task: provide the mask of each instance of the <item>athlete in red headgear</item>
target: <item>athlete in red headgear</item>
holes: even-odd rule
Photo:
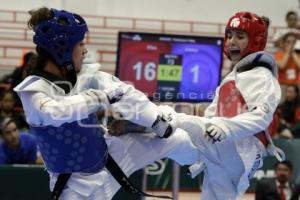
[[[233,31],[241,31],[246,33],[248,37],[247,37],[249,41],[248,42],[246,48],[244,48],[240,54],[243,57],[251,53],[253,53],[259,51],[263,51],[266,45],[268,32],[267,33],[268,26],[268,22],[264,21],[264,19],[260,17],[255,14],[247,12],[239,12],[230,18],[228,22],[226,27],[225,42],[225,46],[224,51],[226,55],[227,55],[230,60],[231,56],[230,45],[228,42],[232,38],[230,33]]]
[[[281,94],[280,87],[277,80],[277,71],[276,64],[272,56],[262,50],[266,47],[268,23],[268,19],[249,12],[239,12],[230,18],[226,26],[224,51],[227,56],[232,62],[233,66],[233,70],[226,76],[217,89],[215,97],[212,103],[205,111],[205,117],[199,117],[180,114],[174,114],[178,120],[178,126],[188,132],[191,137],[193,142],[198,148],[201,153],[199,161],[190,168],[193,175],[197,174],[204,168],[204,175],[203,194],[202,199],[209,200],[233,200],[244,193],[249,185],[249,179],[252,178],[256,170],[262,166],[263,158],[269,153],[276,156],[279,160],[284,160],[284,154],[277,148],[273,144],[268,133],[268,128],[272,121],[274,112],[280,100]]]

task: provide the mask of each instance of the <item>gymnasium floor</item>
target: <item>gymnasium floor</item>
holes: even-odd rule
[[[180,192],[179,195],[178,200],[201,200],[200,196],[199,198],[199,193],[195,192]],[[251,194],[246,194],[242,197],[237,199],[238,200],[254,200],[255,198],[253,193],[249,193]],[[150,194],[165,195],[169,195],[170,197],[171,193],[169,192],[149,192]],[[148,197],[144,199],[147,200],[158,200],[158,198]]]

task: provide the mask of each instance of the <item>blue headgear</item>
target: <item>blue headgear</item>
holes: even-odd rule
[[[84,39],[85,34],[88,30],[87,25],[83,18],[77,14],[68,12],[63,10],[60,11],[52,8],[51,11],[53,17],[38,24],[34,29],[35,34],[33,38],[33,42],[39,47],[49,53],[57,64],[63,66],[67,66],[67,68],[72,68],[72,57],[73,49],[76,44]]]

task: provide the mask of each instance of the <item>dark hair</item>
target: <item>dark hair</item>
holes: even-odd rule
[[[1,118],[0,121],[0,133],[1,135],[3,131],[6,126],[11,123],[15,123],[17,125],[16,121],[13,119],[9,117],[3,117],[5,118]]]
[[[292,171],[293,170],[293,166],[291,162],[288,160],[284,160],[286,161],[277,162],[274,167],[275,169],[276,170],[279,164],[285,165],[286,166]]]
[[[298,106],[299,106],[299,89],[297,85],[288,85],[287,88],[292,87],[296,94],[295,99],[294,99],[290,101],[284,100],[279,106],[279,110],[281,114],[281,118],[292,124],[296,122],[294,117]]]
[[[290,11],[288,12],[287,13],[285,19],[287,20],[291,15],[295,15],[297,18],[297,13],[294,11]]]
[[[289,32],[287,33],[283,36],[282,41],[285,42],[286,41],[288,37],[292,36],[296,38],[297,38],[297,35],[293,32]]]
[[[261,16],[261,18],[265,23],[267,25],[267,29],[269,27],[271,22],[269,18],[265,16]]]
[[[47,20],[48,20],[52,18],[52,14],[49,8],[45,7],[42,7],[38,9],[33,9],[29,11],[30,16],[31,16],[27,23],[28,24],[28,28],[32,30],[33,29],[41,22]]]
[[[14,98],[14,94],[13,91],[9,90],[5,90],[1,92],[0,95],[0,101],[2,101],[6,94],[11,94]]]
[[[295,101],[297,103],[299,103],[300,98],[299,94],[300,95],[299,87],[296,85],[287,85],[287,87],[292,87],[294,90],[296,94]]]
[[[22,63],[23,61],[22,66],[23,66],[27,65],[30,60],[30,59],[36,54],[32,52],[28,52],[25,54],[24,55],[22,59]]]
[[[29,13],[31,17],[30,18],[27,23],[29,29],[34,29],[40,22],[51,19],[52,17],[52,13],[49,8],[45,7],[40,7],[42,8],[30,10]],[[52,57],[44,50],[39,47],[36,47],[36,51],[38,54],[35,69],[40,70],[42,70],[48,61],[49,60],[53,61],[54,60],[50,58]]]

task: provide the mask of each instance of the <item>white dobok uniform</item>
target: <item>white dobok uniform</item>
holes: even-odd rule
[[[36,76],[29,76],[20,84],[15,89],[21,98],[27,121],[31,126],[43,126],[52,125],[58,127],[63,123],[77,121],[85,118],[91,113],[96,112],[95,106],[88,106],[84,98],[81,93],[87,89],[91,88],[103,90],[117,88],[122,88],[124,95],[120,101],[111,106],[126,118],[136,123],[150,128],[159,113],[159,108],[154,104],[148,100],[144,94],[136,90],[131,86],[120,81],[115,77],[109,74],[99,71],[100,65],[96,64],[91,65],[85,65],[82,70],[78,75],[76,84],[68,96],[64,90],[46,79]],[[157,137],[153,134],[128,134],[117,138],[107,135],[104,136],[108,147],[108,151],[127,176],[135,171],[142,168],[156,160],[167,157],[175,160],[180,164],[185,165],[194,163],[199,157],[199,152],[192,143],[188,135],[185,131],[177,129],[174,134],[167,139],[162,139]],[[120,187],[120,186],[104,167],[100,172],[94,174],[74,173],[73,172],[60,198],[64,200],[80,200],[84,199],[93,200],[110,200]],[[57,174],[49,172],[50,176],[50,189],[52,190],[57,178]]]
[[[262,166],[263,158],[269,151],[273,151],[275,147],[268,134],[267,130],[273,119],[273,114],[280,101],[281,93],[280,87],[277,78],[277,71],[276,64],[272,56],[264,52],[259,52],[248,55],[238,62],[234,67],[231,73],[226,76],[216,91],[216,95],[212,103],[205,111],[205,117],[198,117],[181,114],[178,115],[178,126],[187,131],[191,137],[193,142],[201,152],[200,161],[190,168],[195,175],[204,168],[204,174],[203,194],[202,199],[207,200],[234,200],[239,195],[243,195],[249,185],[249,179],[251,179],[258,168]],[[205,127],[209,126],[209,123],[216,125],[222,129],[226,134],[226,138],[220,142],[216,142],[213,144],[207,143],[204,137]],[[265,137],[268,143],[266,149],[262,142],[256,136]],[[251,69],[239,71],[248,66],[255,66]]]

